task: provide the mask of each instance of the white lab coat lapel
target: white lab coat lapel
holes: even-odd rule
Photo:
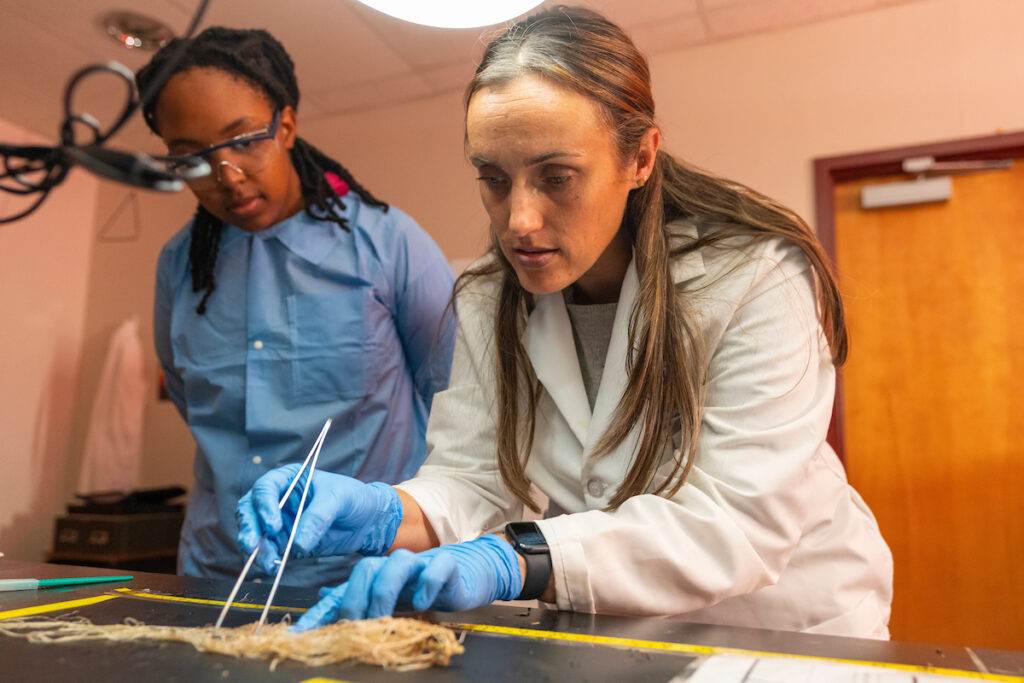
[[[524,336],[524,344],[535,373],[587,455],[607,428],[620,401],[628,380],[626,364],[628,344],[629,318],[638,297],[638,280],[634,258],[628,266],[621,289],[604,369],[592,415],[579,364],[570,320],[561,292],[536,297],[536,304],[528,320]],[[694,252],[672,263],[671,276],[676,285],[704,274],[705,268],[700,252]],[[676,240],[691,241],[698,236],[696,225],[688,221],[675,223],[671,228]],[[635,430],[615,451],[628,462],[636,444],[637,434]]]
[[[528,319],[524,337],[524,345],[537,377],[581,444],[585,443],[591,417],[589,405],[576,352],[571,325],[561,291],[536,297],[536,304]]]
[[[635,303],[638,291],[638,279],[633,259],[627,269],[620,292],[604,367],[594,407],[593,415],[584,446],[588,457],[608,426],[625,390],[628,378],[626,363],[627,356],[629,319]],[[635,429],[616,451],[632,454],[636,441]]]
[[[634,258],[629,264],[623,281],[602,377],[585,446],[585,452],[589,455],[608,427],[627,387],[628,377],[626,364],[628,349],[629,320],[639,295],[639,285]],[[675,286],[704,274],[706,269],[699,251],[688,254],[672,263],[670,273]],[[673,244],[688,243],[699,237],[696,225],[688,220],[672,223],[668,228],[673,236]],[[615,457],[608,458],[624,467],[630,462],[638,441],[639,433],[635,427],[628,437],[615,451]]]

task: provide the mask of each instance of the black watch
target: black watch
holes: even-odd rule
[[[524,600],[531,600],[540,598],[546,590],[550,579],[552,566],[549,547],[543,534],[534,522],[513,522],[507,524],[505,528],[505,536],[518,554],[524,558],[526,569],[526,574],[522,590],[517,599]]]

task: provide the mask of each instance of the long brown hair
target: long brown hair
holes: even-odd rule
[[[622,226],[632,238],[639,290],[629,323],[628,383],[612,421],[594,450],[597,456],[607,455],[624,442],[635,424],[641,424],[640,441],[628,473],[607,507],[615,509],[632,496],[645,492],[671,496],[680,489],[692,467],[704,406],[707,358],[698,321],[684,297],[677,292],[669,271],[672,259],[743,236],[748,242],[783,236],[804,252],[815,275],[820,321],[837,366],[846,360],[847,340],[841,300],[829,260],[808,225],[791,210],[745,186],[695,169],[661,150],[645,185],[629,193]],[[480,89],[501,87],[527,75],[540,76],[559,86],[586,95],[599,105],[623,160],[635,155],[643,134],[656,125],[647,60],[620,28],[590,9],[557,6],[520,21],[490,43],[465,94],[465,107]],[[500,277],[494,324],[498,411],[497,456],[504,484],[516,497],[535,510],[524,468],[532,446],[537,404],[541,390],[521,341],[532,299],[495,243],[490,247],[491,259],[459,277],[456,293],[479,276]],[[666,225],[684,217],[715,225],[687,243],[678,243]],[[657,469],[677,429],[682,440],[671,475],[654,488]]]

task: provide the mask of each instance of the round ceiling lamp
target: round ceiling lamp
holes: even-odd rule
[[[469,28],[493,25],[521,15],[541,4],[541,0],[358,0],[362,3],[379,11],[402,20],[423,25],[444,28]]]
[[[166,45],[174,36],[173,31],[161,21],[140,13],[119,10],[105,13],[97,18],[97,24],[103,32],[128,49],[140,49],[146,51],[154,51]]]

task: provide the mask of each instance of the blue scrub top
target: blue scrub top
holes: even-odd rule
[[[170,397],[187,422],[196,441],[195,476],[179,548],[179,574],[236,579],[245,559],[236,546],[236,503],[258,477],[274,467],[304,460],[328,416],[335,420],[321,451],[318,468],[371,481],[395,483],[413,476],[426,456],[425,427],[432,396],[447,386],[454,338],[455,318],[446,311],[455,278],[438,245],[408,216],[394,207],[386,212],[366,204],[353,192],[342,199],[350,232],[329,221],[314,220],[303,211],[263,231],[251,233],[229,225],[222,232],[215,269],[216,287],[202,316],[195,311],[204,292],[192,292],[189,253],[191,223],[166,244],[159,258],[154,316],[155,343]],[[344,581],[355,558],[291,558],[281,582],[292,585],[331,585]]]

